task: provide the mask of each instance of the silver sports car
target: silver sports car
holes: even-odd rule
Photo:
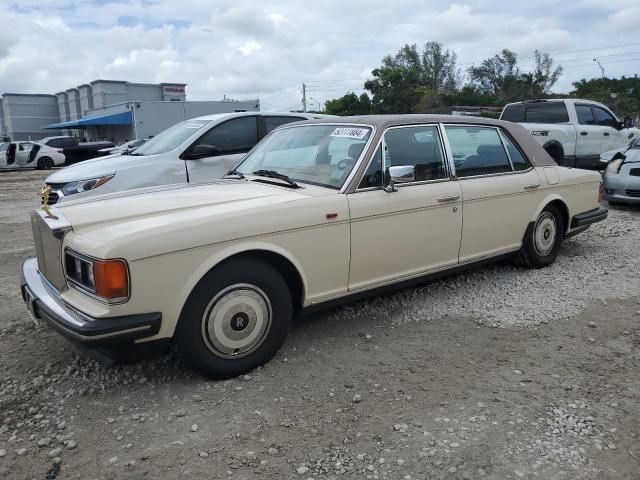
[[[614,205],[618,203],[640,204],[640,138],[635,138],[625,148],[603,153],[600,161],[606,161],[607,165],[603,175],[605,192],[605,198],[609,203]]]

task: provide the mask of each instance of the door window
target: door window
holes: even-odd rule
[[[592,106],[594,119],[596,125],[614,127],[617,125],[617,120],[606,110],[602,108],[596,106]]]
[[[306,120],[307,119],[302,117],[286,116],[265,116],[264,119],[265,121],[266,133],[268,133],[280,126],[288,123]]]
[[[385,133],[384,138],[385,145],[384,160],[385,167],[411,165],[415,166],[415,181],[427,181],[448,178],[443,152],[437,127],[433,126],[417,126],[415,127],[391,128]]]
[[[576,105],[576,112],[579,124],[584,125],[593,125],[594,121],[593,114],[590,105]]]
[[[445,126],[454,160],[458,177],[467,177],[508,172],[512,171],[511,165],[496,129],[471,126]]]
[[[526,170],[531,167],[522,153],[511,139],[503,132],[500,133],[512,164],[515,171],[521,171]]]
[[[383,172],[382,167],[382,149],[381,144],[377,149],[358,187],[359,189],[377,187],[381,187],[382,185]]]
[[[197,145],[205,145],[215,147],[219,150],[220,154],[227,154],[246,153],[258,142],[257,123],[257,117],[253,116],[243,116],[225,122],[215,127],[198,139],[191,148]]]

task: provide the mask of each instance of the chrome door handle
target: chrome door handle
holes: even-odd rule
[[[437,201],[441,203],[448,202],[450,202],[458,200],[460,197],[460,195],[450,195],[452,196],[447,196],[438,198]]]
[[[526,185],[524,186],[524,190],[531,190],[536,189],[540,187],[540,186],[539,182],[538,184],[532,184]]]
[[[604,132],[603,134],[604,136],[608,136],[611,134],[608,132]]]

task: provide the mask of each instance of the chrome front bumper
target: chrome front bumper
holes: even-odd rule
[[[132,343],[138,339],[154,335],[159,331],[161,323],[161,313],[148,313],[117,317],[101,318],[94,318],[86,315],[66,305],[61,299],[58,292],[43,278],[39,271],[36,259],[29,259],[23,263],[21,281],[21,293],[30,314],[34,321],[44,320],[69,340],[84,346],[100,346],[125,343]]]

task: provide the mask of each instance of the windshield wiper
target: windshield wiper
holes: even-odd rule
[[[235,169],[231,170],[226,174],[223,176],[226,177],[231,175],[235,175],[239,177],[239,179],[245,179],[245,175]]]
[[[293,188],[301,188],[298,184],[288,176],[278,172],[274,170],[266,170],[263,169],[252,172],[253,175],[260,176],[282,180],[286,182],[290,186]]]

